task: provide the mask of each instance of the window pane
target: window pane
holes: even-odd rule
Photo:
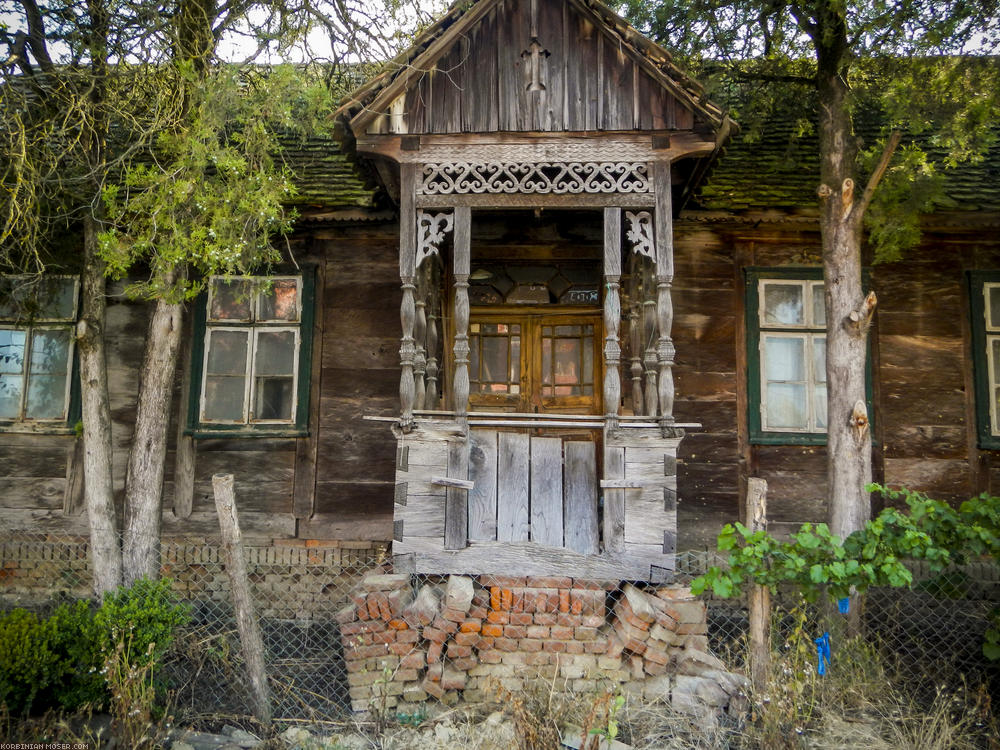
[[[260,420],[283,420],[288,421],[292,420],[293,398],[293,379],[290,375],[286,377],[255,377],[255,389],[256,397],[254,409],[255,419]]]
[[[768,429],[805,429],[807,425],[806,386],[802,384],[768,383],[766,391],[766,420]]]
[[[65,373],[54,375],[32,375],[29,380],[25,417],[35,419],[59,419],[65,416],[66,385],[67,375]]]
[[[826,383],[826,338],[817,336],[813,338],[812,342],[813,346],[813,378],[816,383]]]
[[[988,328],[1000,328],[1000,286],[986,286],[988,318],[987,323]]]
[[[247,348],[248,331],[210,330],[207,335],[208,359],[207,370],[208,374],[220,374],[245,376],[246,372]]]
[[[254,371],[255,376],[283,375],[292,376],[295,370],[296,331],[260,331],[258,335]]]
[[[470,381],[475,382],[480,382],[479,364],[480,360],[479,352],[480,348],[480,337],[473,334],[470,338],[470,360],[469,369]]]
[[[66,329],[40,329],[34,328],[32,334],[32,339],[30,363],[30,371],[32,375],[37,373],[58,374],[65,374],[68,370],[68,359],[70,344],[70,332]]]
[[[591,337],[583,340],[583,375],[582,382],[587,383],[593,383],[593,358],[592,333]]]
[[[822,282],[812,285],[812,302],[813,312],[812,325],[816,327],[825,327],[825,305],[824,284]]]
[[[764,336],[764,352],[766,380],[771,381],[805,381],[804,352],[805,339],[796,337]]]
[[[482,381],[493,383],[506,383],[508,370],[508,339],[500,337],[482,337]]]
[[[55,277],[33,277],[13,276],[0,279],[0,318],[28,321],[32,320],[51,319],[74,320],[76,315],[76,282],[75,278]]]
[[[24,383],[23,376],[25,339],[25,332],[21,330],[7,329],[0,329],[0,418],[16,419],[20,417],[21,401]]]
[[[827,393],[826,384],[821,385],[816,385],[813,394],[814,402],[813,404],[816,417],[816,429],[825,430],[827,426]]]
[[[6,374],[0,374],[0,418],[15,419],[20,417],[21,398],[23,390],[23,375]]]
[[[543,338],[542,343],[542,382],[545,384],[552,384],[552,342],[551,338]],[[552,329],[544,329],[549,331]]]
[[[799,284],[763,283],[764,311],[764,325],[801,325],[805,323],[804,316],[803,285]]]
[[[994,385],[1000,382],[1000,337],[990,337],[990,341],[992,364],[991,373],[992,371],[992,381]]]
[[[244,410],[245,378],[233,376],[206,376],[205,389],[205,399],[203,419],[207,421],[231,421],[240,422],[244,421]]]
[[[226,281],[222,279],[213,279],[212,284],[212,289],[209,313],[209,320],[232,320],[249,321],[251,317],[251,283],[248,279]]]
[[[259,309],[258,320],[271,320],[294,321],[299,320],[298,284],[296,279],[276,279],[271,284],[270,288],[261,293]]]
[[[24,330],[8,329],[0,329],[0,374],[14,373],[20,375],[23,371],[25,341],[26,337]]]
[[[520,383],[520,336],[516,335],[511,338],[510,383]],[[519,329],[519,326],[514,326],[515,329]]]
[[[557,339],[555,343],[555,384],[575,384],[580,382],[580,366],[581,356],[579,339]]]

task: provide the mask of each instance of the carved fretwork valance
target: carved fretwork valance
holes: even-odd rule
[[[518,162],[514,163],[431,163],[423,165],[416,187],[417,195],[482,194],[575,194],[652,193],[649,165],[645,162]]]

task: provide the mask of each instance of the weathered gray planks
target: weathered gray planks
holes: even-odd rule
[[[497,431],[471,430],[470,438],[469,478],[475,482],[475,487],[469,494],[469,539],[479,541],[495,540],[497,536]]]
[[[625,551],[625,489],[605,489],[603,495],[604,501],[603,529],[605,550],[612,553],[620,553]],[[604,474],[607,479],[624,479],[625,466],[624,459],[625,448],[613,447],[605,447],[604,456]]]
[[[574,551],[588,555],[596,555],[599,549],[597,490],[596,447],[594,442],[574,441],[565,441],[565,485],[564,490],[565,546]]]
[[[448,550],[462,549],[468,544],[468,500],[469,490],[464,488],[448,486],[446,492],[444,548]],[[448,478],[468,479],[469,447],[465,439],[448,443]]]
[[[552,546],[563,546],[563,486],[562,441],[558,438],[533,437],[530,442],[531,461],[530,506],[531,524],[530,535],[532,542]]]
[[[529,435],[503,432],[498,434],[497,540],[502,542],[525,541],[529,540]]]

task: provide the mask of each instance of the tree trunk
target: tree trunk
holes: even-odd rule
[[[159,571],[159,547],[164,469],[167,450],[167,438],[174,377],[181,335],[183,307],[160,298],[157,302],[150,321],[139,384],[136,421],[128,462],[125,489],[125,521],[123,553],[125,566],[125,583],[130,584],[141,578],[157,578]]]
[[[104,265],[97,254],[97,220],[88,214],[84,220],[84,249],[85,259],[82,283],[82,316],[77,328],[77,347],[79,356],[84,444],[85,501],[88,515],[94,593],[99,597],[122,584],[122,561],[117,529],[116,512],[113,497],[112,462],[112,432],[105,352],[105,282]]]
[[[819,53],[819,128],[821,163],[821,232],[824,272],[827,329],[826,362],[828,397],[827,401],[829,524],[831,531],[842,539],[863,526],[870,519],[870,498],[865,486],[871,481],[871,445],[866,403],[867,316],[863,316],[860,325],[851,315],[865,309],[861,269],[861,210],[855,211],[854,181],[851,176],[855,158],[855,146],[848,101],[847,70],[841,48],[823,49],[818,43]]]

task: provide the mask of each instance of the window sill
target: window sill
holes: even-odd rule
[[[283,428],[276,428],[272,426],[264,427],[210,427],[198,426],[200,427],[185,430],[185,434],[196,439],[229,438],[268,438],[281,437],[286,438],[309,437],[309,430],[295,427]]]
[[[62,435],[75,435],[76,431],[75,427],[61,423],[13,422],[4,422],[0,421],[0,432],[4,433],[27,434]]]
[[[751,435],[749,441],[752,444],[767,445],[806,445],[825,446],[827,443],[827,433],[821,433],[767,432],[769,433],[760,433]]]

